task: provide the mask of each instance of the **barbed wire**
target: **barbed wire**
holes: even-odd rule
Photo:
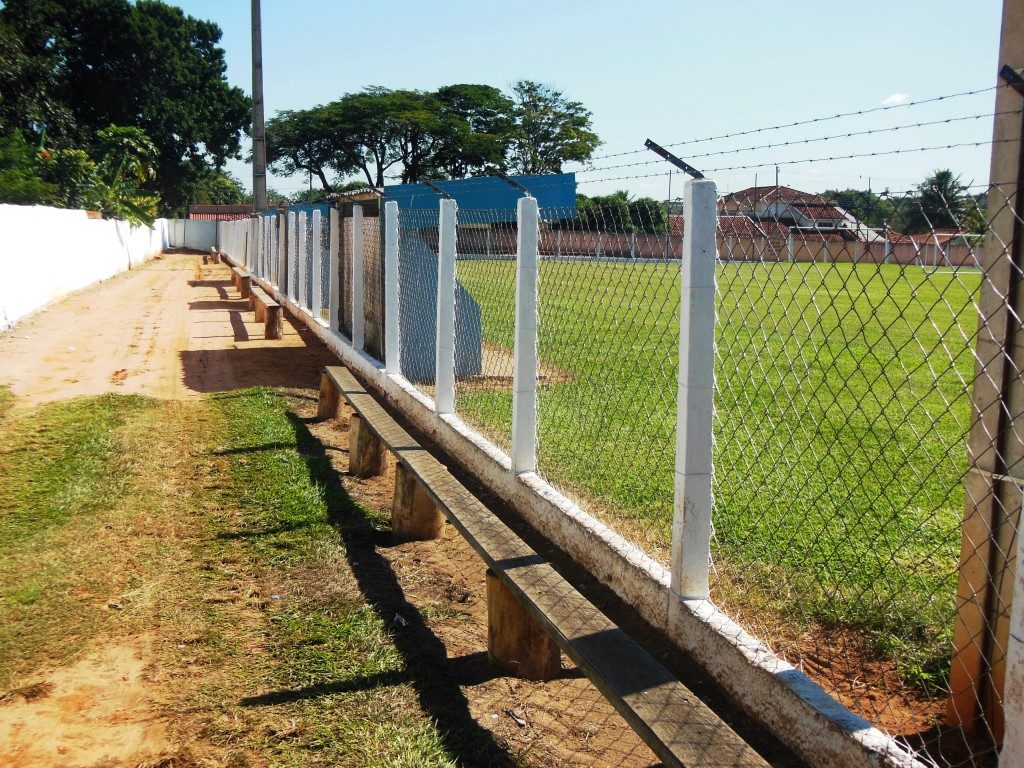
[[[821,116],[785,123],[717,135],[671,142],[663,145],[669,147],[708,142],[771,131],[819,123],[847,117],[860,116],[877,112],[910,107],[961,97],[975,95],[1005,87],[1004,82],[992,86],[890,105],[885,105],[842,113]],[[598,160],[643,153],[647,148],[626,151],[596,156],[590,159]]]
[[[908,153],[970,147],[987,146],[991,144],[1020,141],[1016,138],[1008,138],[982,141],[954,143],[871,152],[857,153],[790,160],[774,160],[756,163],[701,169],[704,174],[716,172],[743,170],[766,167],[802,164],[850,159],[890,156]],[[576,184],[583,184],[612,181],[658,177],[667,175],[667,171],[660,172],[578,180]]]
[[[903,130],[909,128],[917,128],[992,117],[1000,115],[1021,114],[1021,109],[993,113],[989,112],[914,123],[835,134],[818,137],[774,142],[746,147],[687,155],[688,160],[700,158],[726,155],[772,148],[803,145],[814,143]],[[589,173],[629,167],[636,167],[664,163],[662,158],[593,168],[576,171],[576,173]]]

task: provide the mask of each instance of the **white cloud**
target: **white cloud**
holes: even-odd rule
[[[897,92],[891,95],[882,101],[882,105],[889,106],[903,103],[907,100],[908,96],[907,94]]]

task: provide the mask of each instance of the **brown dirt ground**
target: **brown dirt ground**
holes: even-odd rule
[[[284,341],[263,341],[261,328],[230,284],[227,267],[202,264],[198,255],[174,254],[77,293],[31,316],[0,338],[0,351],[6,362],[1,381],[11,386],[17,407],[106,392],[130,392],[168,399],[189,399],[208,393],[259,385],[292,388],[296,410],[312,412],[320,369],[337,361],[309,332],[286,319]],[[424,709],[442,724],[461,695],[465,712],[512,754],[535,764],[555,766],[653,766],[659,762],[585,678],[567,664],[562,679],[538,684],[496,675],[487,663],[483,564],[458,536],[449,535],[439,542],[372,545],[390,576],[356,576],[367,598],[379,610],[389,610],[396,599],[415,630],[402,648],[411,661],[434,664],[424,674]],[[0,764],[37,767],[186,765],[175,736],[188,727],[167,720],[161,683],[187,672],[163,668],[152,637],[139,634],[106,639],[69,665],[42,669],[0,700]],[[347,475],[346,425],[313,424],[314,433],[337,451],[340,479],[360,503],[382,509],[389,506],[394,470],[382,478],[358,481]],[[399,585],[397,594],[388,594],[382,583]],[[258,612],[244,620],[260,621]]]
[[[165,727],[153,705],[147,667],[152,656],[151,637],[136,636],[107,644],[71,666],[57,669],[10,693],[0,703],[0,766],[51,766],[138,765],[169,750]]]
[[[9,385],[16,397],[16,406],[31,406],[48,401],[107,392],[136,393],[167,399],[188,399],[208,393],[259,385],[311,387],[320,367],[333,359],[306,329],[286,319],[283,341],[263,340],[263,324],[255,322],[245,300],[239,299],[229,280],[226,266],[204,265],[195,254],[171,254],[72,295],[36,313],[0,336],[0,355],[5,361],[0,383]]]
[[[209,393],[260,385],[293,389],[295,409],[330,456],[347,491],[364,506],[385,510],[390,504],[394,469],[382,478],[359,480],[347,475],[347,419],[324,424],[312,418],[319,370],[337,361],[312,334],[286,317],[284,341],[268,341],[231,284],[226,266],[203,265],[198,255],[174,254],[87,289],[33,315],[0,338],[0,354],[6,362],[0,381],[11,385],[17,407],[102,392],[134,392],[164,399],[190,399]],[[495,675],[485,662],[486,633],[483,565],[465,542],[451,531],[439,542],[349,542],[351,565],[364,596],[380,613],[413,611],[409,639],[401,648],[414,668],[426,667],[421,700],[427,713],[443,725],[447,716],[445,696],[461,699],[470,717],[512,753],[546,766],[652,766],[658,761],[586,679],[566,663],[563,678],[542,684]],[[146,671],[155,660],[146,637],[119,638],[70,667],[53,669],[0,702],[0,764],[44,766],[156,765],[168,751],[168,729],[159,716],[161,694]],[[831,690],[836,670],[816,668],[812,654],[805,655],[804,670]],[[768,743],[775,765],[797,765],[792,758]],[[489,351],[490,369],[506,368],[499,352]],[[756,724],[743,733],[756,744]],[[597,603],[617,619],[614,606]],[[600,597],[600,587],[589,584],[593,597]],[[701,683],[686,681],[702,695]]]

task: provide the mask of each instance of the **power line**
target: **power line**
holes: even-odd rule
[[[848,112],[822,116],[786,123],[756,128],[714,136],[690,139],[665,144],[665,146],[681,146],[696,143],[715,141],[726,138],[730,138],[824,122],[847,117],[859,116],[887,110],[906,108],[967,96],[975,95],[994,90],[1000,87],[1005,87],[1004,82],[997,85],[896,104],[884,105]],[[627,151],[603,155],[591,159],[597,160],[642,153],[645,149]]]

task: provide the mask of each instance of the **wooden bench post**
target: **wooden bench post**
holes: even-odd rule
[[[241,298],[248,298],[251,294],[251,275],[247,272],[240,275],[239,278],[240,285],[239,290]]]
[[[317,417],[323,419],[332,419],[337,417],[338,409],[340,402],[340,394],[338,389],[330,375],[325,370],[321,375],[317,411]]]
[[[279,340],[283,338],[283,309],[279,304],[275,303],[272,305],[264,308],[265,334],[265,338],[271,340]]]
[[[382,475],[386,468],[386,453],[384,444],[358,414],[352,414],[350,421],[349,448],[349,468],[351,473],[357,477],[366,478]]]
[[[400,462],[396,466],[391,522],[393,534],[397,537],[410,540],[430,540],[442,537],[446,520],[443,514],[424,490],[414,474]]]
[[[555,678],[561,673],[560,652],[558,647],[537,621],[489,568],[486,573],[486,586],[488,621],[488,654],[492,662],[508,670],[520,678],[534,680],[547,680]]]

